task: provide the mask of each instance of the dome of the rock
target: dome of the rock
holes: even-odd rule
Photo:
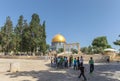
[[[58,34],[54,36],[52,40],[52,42],[60,42],[65,43],[66,41],[65,37],[63,35],[59,34]]]

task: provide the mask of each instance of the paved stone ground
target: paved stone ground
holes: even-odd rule
[[[83,80],[82,76],[79,80],[79,77],[78,79],[79,71],[76,71],[72,69],[74,68],[65,69],[61,69],[51,68],[49,63],[50,63],[49,61],[39,60],[31,60],[15,59],[0,59],[0,81],[81,81]],[[85,64],[86,71],[85,71],[86,73],[85,74],[87,78],[87,81],[120,81],[120,63],[96,63],[95,66],[95,70],[93,74],[89,74],[89,65],[87,64]],[[10,67],[10,63],[14,63],[12,62],[19,62],[20,64],[21,71],[16,73],[6,72],[8,71]]]

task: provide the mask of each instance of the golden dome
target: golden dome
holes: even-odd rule
[[[52,42],[61,42],[65,43],[66,42],[66,38],[65,40],[64,36],[60,35],[62,34],[58,34],[54,36],[52,40]]]

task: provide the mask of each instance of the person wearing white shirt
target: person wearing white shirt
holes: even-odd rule
[[[84,62],[82,55],[80,59],[79,62],[80,60],[80,65],[83,65],[83,60]]]

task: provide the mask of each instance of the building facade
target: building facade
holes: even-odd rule
[[[51,50],[53,51],[57,51],[61,48],[64,48],[64,44],[66,43],[66,40],[64,36],[60,34],[58,34],[54,36],[51,43]]]

